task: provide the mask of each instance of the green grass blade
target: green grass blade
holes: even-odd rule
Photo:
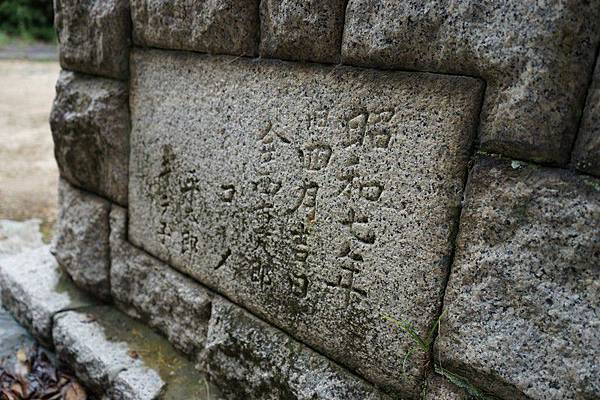
[[[388,316],[383,316],[384,320],[390,321],[396,325],[405,332],[409,334],[415,343],[424,351],[429,351],[429,345],[423,340],[409,323],[404,323],[397,320],[393,318]]]

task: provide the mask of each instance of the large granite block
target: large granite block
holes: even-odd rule
[[[149,325],[166,335],[170,342],[186,354],[194,354],[204,347],[211,310],[212,294],[193,280],[174,270],[168,265],[158,260],[128,243],[126,236],[126,210],[113,205],[110,216],[111,233],[110,238],[111,269],[110,276],[112,297],[119,307],[130,316],[147,321]]]
[[[66,69],[118,79],[126,79],[128,75],[128,65],[131,30],[131,26],[128,0],[54,0],[55,26],[57,31],[60,48],[59,54],[61,66]]]
[[[600,37],[600,0],[575,0],[543,2],[532,0],[488,1],[469,0],[465,1],[439,0],[417,1],[373,0],[350,0],[347,9],[342,54],[343,62],[358,65],[433,71],[480,76],[487,81],[486,96],[481,117],[481,146],[485,151],[497,152],[517,158],[564,164],[568,161],[584,99],[586,86],[593,67],[593,59]]]
[[[111,205],[107,200],[79,190],[73,187],[62,178],[59,182],[59,216],[52,250],[59,264],[71,277],[77,286],[105,300],[110,300],[110,287],[109,216]]]
[[[56,85],[57,94],[51,111],[50,121],[55,147],[55,156],[62,176],[74,185],[99,194],[123,205],[127,204],[130,119],[129,115],[127,85],[119,81],[92,77],[62,70]]]
[[[226,296],[377,384],[409,393],[418,392],[430,355],[416,353],[403,375],[402,358],[414,342],[381,318],[388,314],[412,324],[424,336],[437,317],[451,252],[451,240],[457,218],[482,87],[480,81],[471,78],[319,66],[156,51],[137,51],[133,55],[131,89],[132,124],[132,152],[130,184],[129,237],[131,242]]]
[[[585,172],[600,176],[600,61],[597,61],[593,80],[588,90],[587,99],[578,135],[573,152],[572,160],[576,168]]]
[[[263,0],[260,5],[261,31],[260,53],[262,57],[330,63],[339,63],[345,11],[346,0],[332,0],[328,1],[316,0]]]
[[[274,400],[283,399],[314,400],[389,399],[370,384],[355,376],[326,358],[316,353],[279,330],[272,327],[224,299],[217,298],[213,305],[213,312],[206,348],[200,355],[200,368],[206,371],[211,379],[229,399],[241,399]]]
[[[600,180],[575,175],[570,171],[545,168],[485,158],[476,164],[470,176],[457,244],[457,252],[444,301],[446,312],[435,354],[440,356],[444,367],[468,376],[475,385],[489,389],[507,399],[567,399],[590,400],[600,398],[600,221]]]
[[[208,0],[191,1],[187,0],[131,0],[134,41],[138,45],[152,47],[244,56],[256,56],[260,32],[259,21],[259,0],[222,0],[218,1]]]
[[[20,324],[24,326],[35,338],[48,347],[52,347],[52,319],[55,314],[65,310],[92,305],[94,302],[82,292],[75,288],[64,273],[60,269],[48,246],[44,246],[36,249],[28,250],[16,255],[0,258],[0,292],[2,306],[8,310]]]

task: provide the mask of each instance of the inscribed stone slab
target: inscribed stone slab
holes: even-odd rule
[[[482,88],[481,82],[471,78],[275,62],[142,50],[134,52],[131,86],[132,132],[129,239],[136,245],[190,275],[377,384],[415,395],[425,374],[429,355],[416,353],[403,376],[401,360],[413,341],[382,319],[387,314],[411,323],[423,336],[436,319],[439,310],[468,159]]]

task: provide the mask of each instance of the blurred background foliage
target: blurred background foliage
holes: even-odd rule
[[[42,41],[55,41],[55,33],[53,27],[53,4],[52,0],[0,0],[0,41],[15,38],[27,41],[41,40]]]

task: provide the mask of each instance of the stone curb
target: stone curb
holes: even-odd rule
[[[78,377],[91,391],[106,398],[127,400],[182,399],[216,400],[220,398],[218,390],[210,385],[201,373],[196,371],[194,363],[176,351],[168,341],[142,324],[131,319],[110,306],[97,305],[92,299],[78,289],[60,269],[48,246],[0,259],[0,290],[4,307],[38,340],[46,346],[55,348],[59,358],[73,369]]]
[[[57,262],[50,252],[49,245],[36,249],[0,259],[0,291],[3,305],[15,318],[22,325],[29,330],[36,339],[46,346],[52,347],[52,317],[57,313],[62,311],[91,305],[96,302],[72,285],[68,277],[60,270]]]
[[[111,398],[120,399],[185,399],[214,400],[218,399],[218,391],[210,386],[204,376],[195,370],[194,363],[176,352],[167,340],[152,331],[144,325],[131,319],[110,306],[101,306],[60,313],[54,317],[55,327],[53,331],[53,337],[59,359],[65,361],[77,371],[77,376],[91,389],[97,393],[106,394]]]

